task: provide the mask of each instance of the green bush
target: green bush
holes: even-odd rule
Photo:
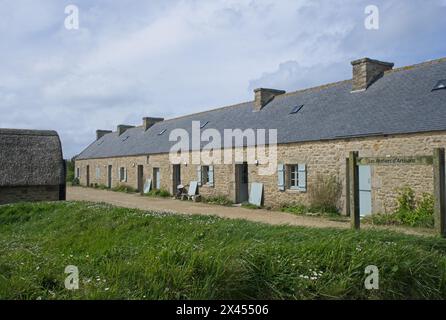
[[[163,189],[153,189],[149,191],[149,192],[145,194],[146,196],[159,197],[165,198],[170,197],[170,193],[167,190]]]
[[[131,193],[135,193],[136,191],[137,190],[129,186],[124,185],[120,185],[118,186],[113,188],[110,190],[117,192]]]
[[[405,186],[399,190],[399,194],[397,198],[398,206],[398,212],[401,211],[411,211],[415,210],[416,204],[415,198],[415,194],[412,188]]]
[[[317,212],[335,214],[339,213],[338,206],[339,201],[342,193],[342,185],[335,176],[328,176],[318,175],[313,183],[309,189],[309,198],[310,202],[309,211],[312,212]]]
[[[230,206],[234,203],[232,201],[225,196],[219,195],[220,196],[206,197],[202,197],[202,200],[204,203],[221,205],[226,206]]]
[[[94,187],[98,189],[105,190],[109,188],[105,185],[103,184],[102,184],[95,184],[95,185]]]
[[[397,216],[401,223],[407,225],[414,227],[434,227],[434,199],[432,195],[427,193],[423,193],[422,198],[414,205],[412,210],[407,210],[405,206],[405,208],[400,208],[397,212]]]
[[[244,208],[251,209],[262,209],[262,207],[260,206],[255,205],[247,202],[244,203],[243,202],[241,206]]]
[[[66,160],[66,182],[73,182],[75,178],[75,175],[74,170],[75,172],[74,165],[74,161],[70,160]]]
[[[320,213],[330,215],[339,215],[339,209],[336,207],[338,206],[331,205],[333,206],[326,205],[320,206],[314,205],[310,205],[312,206],[308,207],[308,212],[311,213]]]
[[[285,204],[281,205],[280,210],[280,211],[284,212],[291,213],[299,215],[305,214],[308,212],[308,208],[305,205],[301,204],[296,204],[293,203],[289,204]]]
[[[78,178],[74,178],[72,181],[72,185],[75,186],[79,186],[80,184],[80,182]]]
[[[362,221],[365,222],[370,222],[371,224],[380,225],[400,225],[401,223],[396,214],[384,214],[378,213],[380,214],[373,214],[369,216],[364,217]]]
[[[428,193],[423,193],[421,198],[416,202],[415,193],[411,188],[406,186],[400,189],[397,199],[398,205],[396,212],[389,214],[376,214],[366,218],[366,222],[368,219],[371,223],[379,225],[407,225],[413,227],[423,227],[430,228],[434,227],[434,199],[432,195]]]

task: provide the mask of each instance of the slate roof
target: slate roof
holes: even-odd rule
[[[54,131],[32,130],[6,129],[0,129],[0,187],[11,186],[29,186],[52,185],[57,185],[65,183],[63,156],[60,142],[58,134]]]
[[[182,128],[191,133],[191,121],[209,122],[205,129],[214,128],[223,133],[223,129],[243,129],[251,128],[278,129],[278,144],[284,143],[327,140],[352,137],[411,133],[446,130],[446,90],[431,91],[438,81],[446,78],[446,58],[388,71],[365,91],[351,93],[352,81],[348,80],[285,94],[276,97],[259,112],[254,112],[254,102],[249,102],[172,119],[157,123],[146,131],[141,127],[131,128],[119,137],[116,132],[107,134],[100,139],[94,142],[78,155],[77,159],[99,158],[162,153],[167,153],[175,142],[169,142],[169,134],[173,129]],[[297,114],[290,114],[291,110],[297,105],[305,105]],[[163,129],[167,129],[163,135],[158,135]]]

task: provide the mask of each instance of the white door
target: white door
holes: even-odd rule
[[[155,189],[160,189],[160,173],[159,168],[154,168],[154,180],[155,186],[154,184]]]
[[[362,216],[371,215],[372,211],[371,185],[371,166],[359,166],[359,187],[360,209],[360,215]]]

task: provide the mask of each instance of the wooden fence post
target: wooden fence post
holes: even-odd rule
[[[350,178],[349,170],[350,172],[349,163],[349,158],[346,158],[346,164],[345,171],[346,169],[345,175],[346,173],[345,179],[346,183],[344,184],[346,185],[345,196],[346,216],[349,217],[350,217]]]
[[[351,226],[354,229],[360,229],[360,218],[359,195],[359,169],[357,164],[358,152],[352,150],[349,155],[349,167],[350,189],[350,204]]]
[[[446,237],[446,222],[445,187],[445,148],[435,148],[433,158],[434,180],[434,193],[435,203],[434,207],[435,227],[437,233],[443,237]]]

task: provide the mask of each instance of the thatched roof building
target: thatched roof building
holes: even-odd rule
[[[65,199],[65,164],[63,157],[61,143],[57,132],[53,131],[7,129],[0,129],[0,203],[16,202],[11,200],[11,195],[18,201],[51,200]],[[30,187],[34,187],[34,189],[26,189]],[[8,193],[9,193],[8,199],[5,199]],[[57,197],[53,193],[57,193]],[[21,194],[24,196],[17,196]]]

